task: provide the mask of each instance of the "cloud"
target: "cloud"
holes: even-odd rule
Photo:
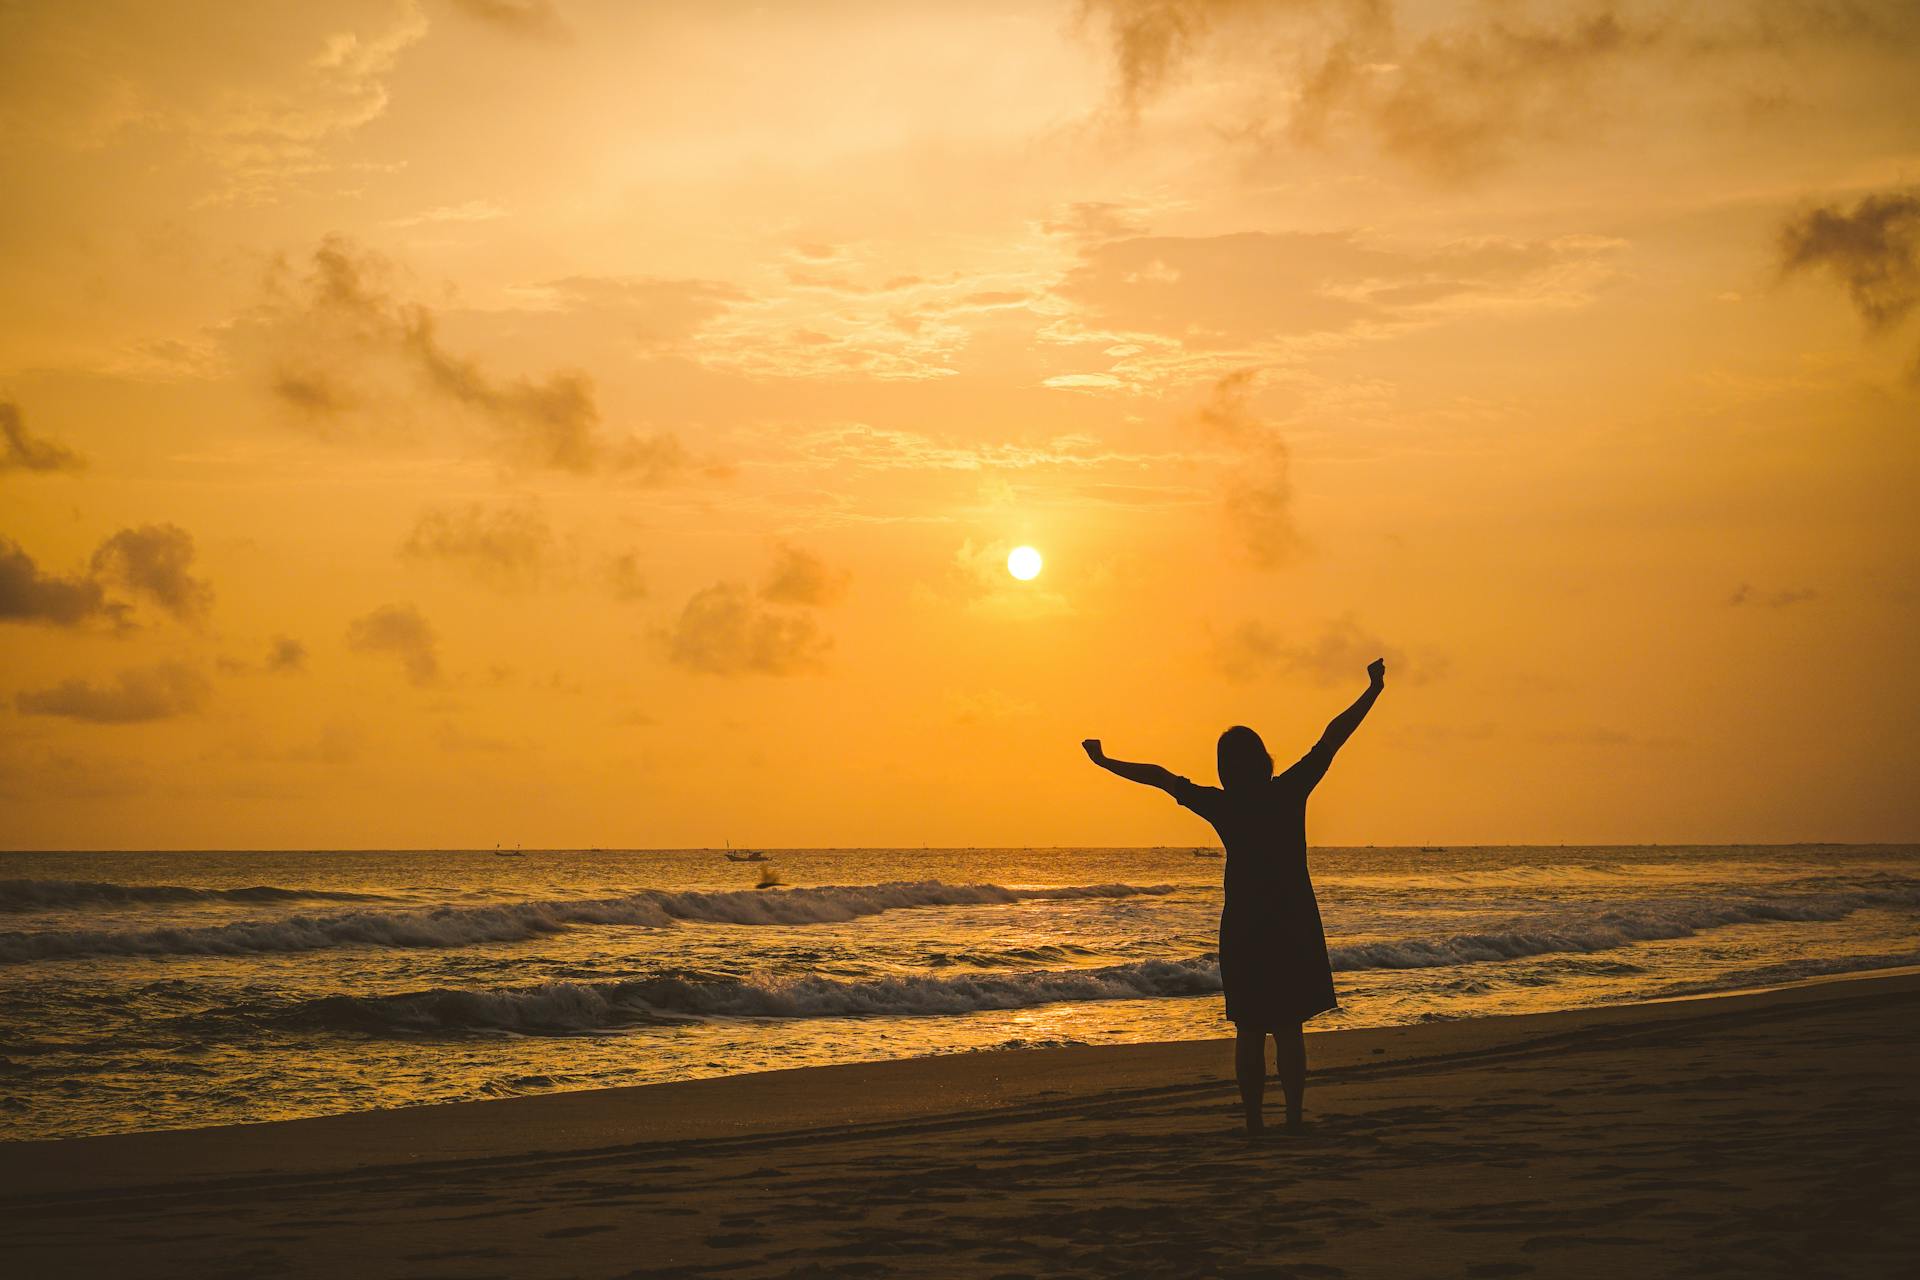
[[[1352,232],[1246,232],[1199,237],[1142,236],[1087,245],[1054,290],[1059,297],[1075,305],[1082,321],[1109,335],[1157,335],[1189,349],[1244,349],[1286,338],[1410,324],[1466,309],[1579,304],[1609,273],[1608,258],[1621,242],[1593,237],[1566,237],[1531,241],[1486,236],[1409,249],[1371,242]]]
[[[1783,275],[1822,269],[1844,288],[1871,332],[1883,332],[1897,326],[1920,302],[1920,188],[1867,195],[1850,212],[1833,205],[1815,208],[1792,219],[1780,230],[1779,259]]]
[[[1040,443],[1001,441],[950,443],[919,432],[852,422],[799,432],[787,430],[765,436],[770,448],[784,448],[797,454],[800,466],[843,473],[851,467],[867,471],[938,471],[991,472],[1041,469],[1090,470],[1110,466],[1144,469],[1177,461],[1181,455],[1118,452],[1085,434],[1062,434]]]
[[[0,536],[0,621],[48,624],[58,626],[76,626],[99,617],[119,621],[121,615],[106,598],[102,586],[91,578],[79,577],[66,578],[43,574],[30,556],[18,544]]]
[[[1051,270],[1038,264],[998,262],[988,269],[963,269],[925,274],[901,272],[897,247],[869,243],[840,249],[831,261],[793,260],[783,268],[787,288],[758,292],[704,327],[684,351],[687,358],[711,370],[760,377],[871,381],[943,379],[959,376],[965,353],[990,329],[1009,335],[1025,330],[1044,297],[1036,291]]]
[[[408,677],[415,685],[426,686],[437,683],[441,677],[436,635],[429,623],[412,604],[385,605],[351,622],[347,634],[347,647],[362,653],[393,656],[400,661]]]
[[[1221,17],[1244,4],[1230,0],[1083,0],[1083,13],[1105,15],[1115,68],[1117,93],[1125,113],[1134,116],[1149,99],[1156,96],[1193,53],[1197,45]]]
[[[271,643],[265,665],[269,671],[281,673],[296,673],[304,670],[308,655],[305,645],[299,640],[283,636],[275,636]]]
[[[1726,602],[1729,607],[1754,606],[1772,608],[1785,608],[1817,599],[1820,594],[1818,590],[1810,587],[1788,588],[1769,592],[1756,590],[1749,583],[1742,583],[1730,594]]]
[[[102,0],[90,4],[5,6],[9,92],[0,103],[0,134],[20,134],[90,150],[146,142],[182,147],[213,171],[201,203],[264,202],[346,167],[334,161],[334,146],[385,113],[389,100],[388,80],[405,52],[427,35],[429,23],[417,0],[378,0],[358,5],[156,5],[140,0]]]
[[[1768,0],[1689,6],[1515,4],[1510,0],[1467,0],[1451,6],[1397,4],[1384,0],[1083,0],[1085,14],[1102,21],[1112,69],[1114,104],[1128,121],[1175,92],[1195,63],[1215,49],[1236,65],[1206,86],[1205,109],[1217,134],[1260,151],[1323,145],[1335,133],[1354,132],[1405,165],[1438,181],[1462,181],[1512,161],[1531,142],[1603,137],[1607,126],[1637,112],[1650,127],[1665,127],[1673,107],[1646,87],[1660,81],[1737,106],[1762,93],[1791,90],[1811,53],[1826,47],[1889,49],[1910,45],[1915,33],[1914,8],[1906,4],[1783,4]],[[1271,64],[1255,75],[1239,64],[1265,57]],[[1720,104],[1688,105],[1703,116]]]
[[[815,554],[789,544],[781,544],[775,564],[761,585],[759,593],[762,598],[776,603],[809,606],[822,606],[834,603],[844,595],[851,577],[849,571],[832,569]]]
[[[76,452],[55,442],[34,437],[28,433],[17,405],[0,400],[0,472],[19,470],[42,472],[83,470],[84,461]]]
[[[1662,43],[1660,27],[1635,25],[1605,9],[1538,22],[1510,11],[1485,13],[1461,28],[1439,30],[1409,45],[1397,41],[1384,6],[1350,5],[1347,26],[1308,73],[1287,128],[1292,140],[1317,144],[1344,115],[1372,133],[1384,150],[1441,179],[1471,176],[1507,159],[1517,141],[1561,133],[1594,115],[1590,100],[1597,80]]]
[[[537,466],[582,473],[595,470],[603,458],[597,435],[599,419],[593,382],[581,372],[558,372],[542,379],[518,378],[500,382],[491,379],[472,361],[452,355],[436,341],[434,318],[422,308],[415,308],[405,326],[405,339],[430,387],[488,420],[499,432],[507,452]]]
[[[452,6],[456,11],[483,23],[521,36],[549,38],[567,35],[567,27],[551,0],[452,0]]]
[[[1304,644],[1291,643],[1282,633],[1251,619],[1213,641],[1213,665],[1231,680],[1244,682],[1276,674],[1302,675],[1322,686],[1363,682],[1367,665],[1376,658],[1385,659],[1389,678],[1427,678],[1430,664],[1422,664],[1418,671],[1410,669],[1404,653],[1363,628],[1350,613],[1327,624],[1316,637]]]
[[[450,510],[430,509],[422,514],[399,552],[404,558],[455,563],[489,585],[504,589],[525,589],[536,585],[545,571],[554,540],[544,513],[536,506],[506,507],[490,510],[476,503]]]
[[[388,220],[387,225],[398,228],[437,224],[482,222],[496,220],[508,216],[508,211],[491,200],[475,199],[452,205],[434,206],[414,214]]]
[[[788,676],[820,668],[831,643],[810,614],[769,609],[756,602],[743,585],[722,582],[693,594],[666,638],[669,660],[694,672],[726,676],[757,674]]]
[[[1260,370],[1242,369],[1221,379],[1194,415],[1199,428],[1230,449],[1237,457],[1224,486],[1223,505],[1228,524],[1238,544],[1258,567],[1270,570],[1290,560],[1304,545],[1294,521],[1289,450],[1277,429],[1255,416],[1248,402]]]
[[[1077,202],[1067,205],[1061,216],[1041,222],[1040,228],[1045,234],[1059,236],[1078,241],[1101,241],[1141,235],[1146,231],[1145,225],[1134,218],[1126,206],[1110,202]]]
[[[354,407],[356,402],[346,389],[330,380],[324,373],[310,370],[298,371],[283,368],[274,371],[269,385],[272,394],[297,410],[316,417],[326,417],[341,414]]]
[[[638,556],[630,550],[611,557],[604,566],[604,581],[616,600],[630,602],[645,598],[648,593],[648,588],[639,566]]]
[[[532,293],[553,308],[611,325],[643,351],[679,350],[706,325],[736,304],[746,301],[749,295],[733,286],[709,280],[636,276],[573,276],[549,281]]]
[[[1390,0],[1309,0],[1263,5],[1241,0],[1087,0],[1087,12],[1105,16],[1118,105],[1129,119],[1170,89],[1220,29],[1231,24],[1243,29],[1234,48],[1272,47],[1276,64],[1219,124],[1222,132],[1266,150],[1278,144],[1317,145],[1335,125],[1357,125],[1388,153],[1437,177],[1462,177],[1493,165],[1522,137],[1562,131],[1587,113],[1593,82],[1627,57],[1660,44],[1662,28],[1633,25],[1608,8],[1539,21],[1511,4],[1467,4],[1452,25],[1422,24],[1422,35],[1402,39]]]
[[[137,595],[145,596],[179,620],[194,624],[204,623],[211,609],[214,595],[209,582],[192,577],[189,571],[195,555],[192,536],[180,526],[166,524],[124,529],[111,536],[95,551],[89,564],[94,577],[101,582],[116,584]]]
[[[177,662],[121,671],[113,684],[97,686],[74,678],[52,688],[16,693],[15,706],[21,714],[65,717],[92,723],[115,724],[153,721],[196,712],[207,702],[212,690],[205,676],[191,667]]]
[[[13,541],[0,536],[0,620],[73,627],[100,620],[121,629],[132,625],[130,606],[107,595],[110,586],[150,601],[180,621],[198,625],[206,620],[214,598],[210,584],[190,573],[195,554],[192,536],[179,526],[164,524],[122,529],[103,541],[93,553],[85,575],[59,576],[42,572],[28,553]]]
[[[449,348],[440,338],[440,320],[427,306],[402,300],[394,284],[393,266],[341,236],[329,236],[313,251],[305,275],[293,279],[283,265],[270,284],[270,301],[256,316],[267,367],[265,381],[270,392],[322,436],[337,436],[350,415],[386,418],[410,400],[449,409],[488,428],[491,447],[499,455],[520,465],[578,473],[621,473],[651,483],[664,481],[691,464],[687,452],[671,434],[609,436],[602,428],[595,381],[581,370],[559,370],[540,376],[498,376]],[[576,281],[548,287],[561,293],[584,287]]]

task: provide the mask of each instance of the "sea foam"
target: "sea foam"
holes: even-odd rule
[[[1084,968],[840,978],[817,976],[755,976],[675,971],[619,982],[559,982],[491,989],[438,988],[392,995],[323,997],[288,1008],[227,1010],[222,1016],[384,1036],[506,1032],[535,1035],[578,1034],[709,1018],[802,1018],[955,1015],[1069,1002],[1205,996],[1221,991],[1217,955],[1208,954]],[[1516,929],[1334,946],[1329,957],[1337,971],[1428,968],[1478,964],[1556,953],[1585,953],[1629,947],[1636,941],[1683,937],[1731,925],[1834,920],[1872,903],[1853,897],[1815,901],[1696,902],[1646,910],[1606,912],[1584,925]]]
[[[744,979],[721,975],[671,974],[615,983],[555,983],[489,990],[438,989],[377,997],[330,996],[298,1006],[276,1019],[301,1026],[382,1034],[425,1034],[490,1031],[551,1035],[610,1030],[670,1021],[716,1018],[801,1018],[960,1014],[1064,1002],[1203,995],[1220,991],[1217,962],[1210,955],[1184,960],[1152,960],[1100,968],[938,977],[918,975],[849,980],[818,977]]]

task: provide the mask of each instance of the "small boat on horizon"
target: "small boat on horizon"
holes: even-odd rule
[[[729,842],[724,855],[728,860],[734,862],[763,862],[768,861],[766,854],[758,850],[732,850]]]
[[[1199,848],[1192,849],[1192,856],[1200,858],[1218,858],[1223,857],[1222,851],[1218,850]]]

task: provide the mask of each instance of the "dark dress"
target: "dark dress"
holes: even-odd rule
[[[1263,787],[1241,793],[1195,784],[1181,777],[1172,792],[1178,802],[1206,819],[1218,833],[1226,852],[1225,895],[1218,947],[1227,1018],[1247,1030],[1287,1029],[1337,1005],[1323,927],[1306,862],[1305,807],[1311,791],[1325,773],[1331,756],[1316,749]]]

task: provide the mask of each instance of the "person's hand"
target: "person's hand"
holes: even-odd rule
[[[1102,746],[1101,740],[1094,738],[1085,739],[1081,744],[1090,759],[1097,764],[1103,762],[1105,758]]]
[[[1376,686],[1382,686],[1384,682],[1384,675],[1385,665],[1383,659],[1377,659],[1368,665],[1367,670],[1371,683]]]

